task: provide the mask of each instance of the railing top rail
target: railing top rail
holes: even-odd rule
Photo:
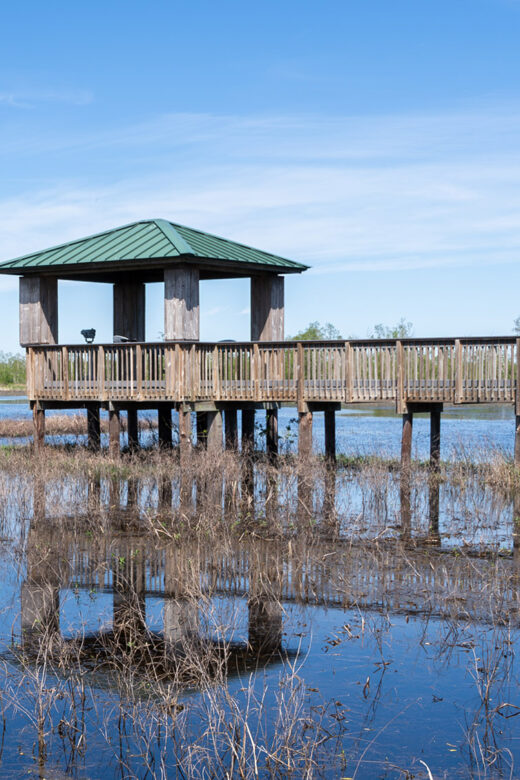
[[[299,344],[315,347],[340,346],[347,344],[353,346],[394,346],[399,342],[405,346],[438,345],[453,345],[457,340],[462,344],[515,344],[517,336],[495,336],[491,337],[479,336],[477,337],[438,337],[387,339],[360,339],[264,341],[221,341],[217,342],[177,340],[136,342],[132,341],[124,342],[102,342],[89,344],[79,343],[73,344],[69,343],[49,345],[39,344],[29,344],[24,346],[29,349],[60,350],[64,347],[71,349],[93,350],[100,347],[109,348],[121,348],[134,346],[149,347],[163,347],[168,345],[195,346],[210,348],[238,348],[249,347],[255,344],[261,347],[288,347]]]

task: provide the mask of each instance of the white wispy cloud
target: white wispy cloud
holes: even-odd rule
[[[32,108],[40,104],[55,103],[69,104],[79,106],[90,104],[93,100],[93,93],[88,90],[63,90],[50,89],[46,90],[0,90],[0,106],[4,105],[11,108],[28,109]]]
[[[313,273],[338,273],[350,270],[378,271],[518,262],[520,247],[520,105],[477,106],[445,114],[368,117],[247,117],[171,114],[130,127],[112,128],[79,136],[34,139],[57,159],[55,179],[45,188],[28,187],[14,195],[0,185],[0,255],[5,259],[138,219],[159,216],[214,232],[311,264]],[[73,183],[60,167],[60,155],[70,147],[80,151],[85,170],[76,173]],[[23,165],[23,139],[1,138],[0,155],[19,155]],[[124,178],[106,162],[119,155],[129,171]]]

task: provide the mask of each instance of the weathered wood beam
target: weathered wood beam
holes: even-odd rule
[[[109,454],[113,457],[119,456],[121,449],[120,439],[121,431],[120,413],[119,410],[110,409],[109,412]]]
[[[100,424],[100,408],[97,406],[87,406],[87,428],[88,448],[94,451],[99,450],[100,446],[101,425]]]
[[[278,410],[276,409],[266,410],[266,450],[269,460],[274,461],[278,454]]]
[[[330,464],[334,464],[336,461],[336,430],[335,409],[326,409],[324,413],[325,445],[325,457]]]
[[[164,327],[166,340],[199,340],[200,325],[199,320],[199,270],[185,265],[164,270]]]
[[[223,443],[223,436],[222,415],[222,411],[216,411],[212,412],[207,412],[207,446],[208,452],[217,453],[222,451]]]
[[[45,433],[45,411],[37,406],[33,406],[33,413],[34,435],[33,439],[35,451],[39,451],[44,447]]]
[[[284,278],[280,276],[270,276],[260,277],[252,276],[251,281],[251,341],[283,341],[284,337]]]
[[[413,418],[413,412],[409,411],[403,414],[401,453],[401,472],[409,472],[411,464],[412,442]]]
[[[29,344],[54,344],[58,342],[58,294],[57,281],[55,277],[32,276],[20,277],[19,295],[20,323],[20,342],[23,347]]]
[[[252,453],[254,449],[255,418],[255,409],[242,409],[241,417],[242,427],[242,452],[247,452]]]
[[[298,455],[304,460],[308,460],[312,454],[312,438],[313,416],[312,412],[306,411],[298,415],[299,430],[298,437]]]
[[[441,411],[442,407],[439,405],[432,405],[430,413],[430,467],[432,471],[439,471],[440,467],[440,453],[441,431]]]
[[[179,437],[179,450],[181,462],[181,465],[192,450],[192,419],[190,410],[184,410],[181,408],[178,413],[179,423],[178,421]]]
[[[202,411],[198,411],[196,414],[197,445],[200,448],[207,448],[208,421],[207,416],[208,412]]]
[[[234,451],[238,450],[238,416],[237,409],[226,409],[224,414],[225,430],[225,443],[226,449]]]
[[[138,408],[132,407],[127,410],[127,426],[128,446],[130,450],[136,450],[139,446],[139,437],[138,414]]]
[[[128,280],[115,283],[113,287],[113,336],[121,336],[130,340],[141,342],[145,340],[145,287],[144,283]]]
[[[159,448],[164,449],[170,448],[172,445],[172,410],[168,407],[159,407],[158,412],[158,438]]]

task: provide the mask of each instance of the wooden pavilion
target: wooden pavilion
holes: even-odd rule
[[[397,339],[284,342],[284,275],[305,272],[306,265],[167,221],[158,219],[138,222],[2,263],[0,273],[20,276],[20,342],[27,350],[27,393],[34,414],[36,447],[44,443],[46,409],[87,408],[89,442],[92,447],[100,446],[100,409],[109,411],[109,444],[113,453],[120,451],[121,411],[128,413],[128,446],[138,445],[138,409],[157,409],[160,445],[172,445],[172,410],[178,411],[181,455],[187,452],[192,442],[191,412],[197,412],[197,442],[216,449],[238,446],[238,411],[242,417],[242,445],[252,444],[256,409],[266,410],[267,451],[274,455],[278,447],[277,410],[282,404],[297,406],[299,422],[298,452],[305,457],[311,452],[313,412],[325,412],[325,454],[332,460],[335,456],[335,413],[343,404],[392,402],[403,418],[402,465],[407,469],[411,459],[413,414],[427,411],[431,421],[430,453],[432,465],[437,469],[440,455],[440,421],[443,404],[513,404],[516,415],[515,459],[520,463],[520,339],[514,337]],[[60,344],[58,333],[58,280],[102,282],[113,286],[113,341],[105,344]],[[199,341],[199,281],[207,279],[250,278],[251,282],[251,341],[210,343]],[[164,283],[164,342],[145,341],[145,283],[159,281]]]

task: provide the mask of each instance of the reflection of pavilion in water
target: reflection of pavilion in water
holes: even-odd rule
[[[482,620],[520,614],[520,581],[519,548],[515,546],[513,556],[495,558],[455,556],[438,548],[438,484],[430,492],[430,534],[426,544],[407,544],[405,513],[402,539],[376,545],[339,539],[328,540],[304,533],[276,540],[247,540],[219,544],[190,540],[180,543],[157,539],[121,522],[121,515],[114,518],[113,529],[94,535],[78,520],[73,531],[68,532],[63,519],[55,521],[42,517],[33,520],[27,537],[27,576],[22,588],[22,628],[26,635],[59,631],[60,591],[64,589],[113,594],[112,636],[126,644],[146,635],[146,600],[157,596],[164,600],[162,642],[173,650],[202,636],[200,609],[212,599],[229,597],[247,602],[247,647],[252,654],[279,655],[282,645],[284,607],[291,603],[318,605],[344,609],[354,607],[404,613],[427,613],[444,616],[462,616]]]

